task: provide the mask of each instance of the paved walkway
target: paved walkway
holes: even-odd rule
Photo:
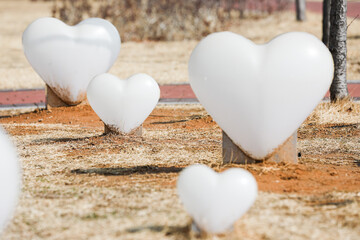
[[[348,17],[355,17],[359,15],[359,19],[360,17],[360,2],[352,2],[348,1],[347,14]],[[310,2],[312,1],[307,1],[306,4],[306,9],[313,12],[322,13],[322,1]],[[295,9],[295,5],[293,3],[292,8],[293,9]]]
[[[25,89],[27,90],[7,91],[0,91],[0,108],[23,107],[27,107],[36,106],[41,107],[45,106],[45,89]],[[197,102],[196,97],[189,84],[182,84],[180,85],[166,85],[160,86],[161,94],[160,102],[182,103]],[[356,100],[360,100],[360,83],[349,83],[348,86],[350,96]],[[329,93],[327,93],[324,99],[329,98]]]
[[[359,14],[359,19],[360,17],[360,2],[352,2],[348,1],[347,16],[351,18],[352,17],[357,17]],[[306,4],[306,10],[309,11],[318,13],[322,13],[322,9],[323,3],[322,1],[307,1]],[[289,7],[289,9],[294,10],[295,10],[295,0]]]

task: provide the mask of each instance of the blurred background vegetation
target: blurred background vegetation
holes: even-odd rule
[[[256,18],[268,15],[274,12],[283,10],[288,7],[290,0],[53,0],[53,16],[60,19],[68,24],[73,25],[88,17],[98,17],[106,19],[113,23],[119,31],[123,41],[160,40],[166,41],[190,39],[200,39],[212,32],[224,30],[233,21],[243,18],[255,17]]]

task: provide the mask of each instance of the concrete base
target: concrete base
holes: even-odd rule
[[[297,163],[297,151],[296,147],[297,141],[297,131],[284,143],[275,150],[275,152],[268,157],[262,160],[254,159],[246,154],[235,144],[233,142],[223,130],[223,145],[222,143],[223,151],[223,164],[233,163],[242,164],[246,164],[257,163],[265,161],[278,162],[276,163],[283,162]]]
[[[127,134],[119,131],[115,128],[109,126],[104,123],[104,134],[113,134],[121,136],[137,136],[141,137],[142,135],[142,125],[137,128],[133,130],[129,133]]]
[[[195,235],[198,238],[205,238],[209,236],[209,234],[205,231],[201,230],[195,222],[196,221],[192,220],[191,229],[191,230]]]
[[[53,91],[47,84],[46,86],[45,92],[46,96],[46,109],[48,109],[56,107],[66,107],[70,106],[70,105],[61,100]]]

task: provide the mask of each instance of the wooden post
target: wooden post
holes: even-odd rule
[[[223,164],[232,163],[242,164],[246,164],[257,163],[265,161],[278,162],[276,163],[283,162],[297,163],[297,151],[296,147],[297,139],[297,131],[284,143],[276,149],[274,153],[269,157],[263,160],[254,159],[247,155],[235,144],[233,142],[223,130],[223,146],[222,144],[223,151],[222,156],[223,154]]]
[[[193,219],[192,220],[191,227],[191,231],[194,233],[197,238],[205,238],[209,236],[207,232],[202,230],[202,229],[199,228],[199,227]]]
[[[142,136],[142,125],[141,125],[137,128],[132,130],[131,132],[127,134],[119,131],[115,128],[107,125],[104,123],[104,134],[113,134],[121,136]]]
[[[46,97],[46,109],[49,109],[53,107],[66,107],[70,106],[70,105],[61,100],[53,91],[47,84],[46,87],[46,91],[45,89]]]
[[[296,12],[296,20],[299,21],[305,21],[306,19],[306,1],[304,0],[295,0]]]

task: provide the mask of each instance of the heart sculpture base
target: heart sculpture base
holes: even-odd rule
[[[141,137],[142,135],[142,125],[141,125],[137,128],[133,130],[129,133],[124,133],[119,131],[115,128],[104,124],[104,134],[113,134],[121,136],[136,136]]]
[[[285,143],[284,143],[275,150],[273,154],[266,158],[261,160],[252,158],[245,153],[235,144],[233,142],[223,130],[223,142],[222,146],[223,150],[222,157],[223,155],[223,164],[233,163],[240,164],[245,164],[260,163],[266,161],[275,162],[277,163],[282,162],[297,163],[297,150],[296,146],[297,142],[297,131],[291,137],[287,139]]]
[[[46,87],[46,107],[47,109],[51,108],[60,107],[69,107],[70,105],[61,100],[47,84]]]

